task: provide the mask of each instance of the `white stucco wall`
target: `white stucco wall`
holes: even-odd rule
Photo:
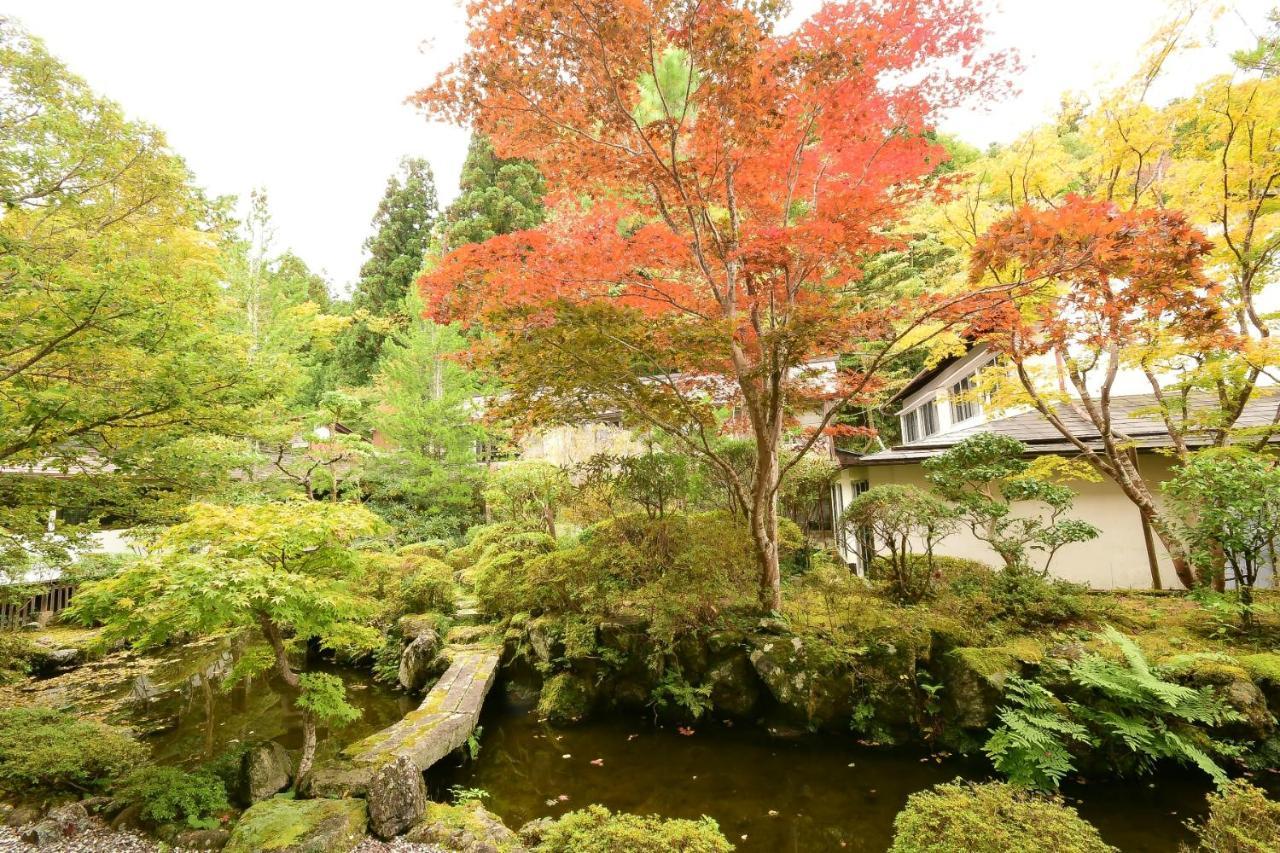
[[[521,442],[520,459],[528,461],[541,461],[568,468],[585,462],[600,453],[616,456],[630,456],[644,454],[644,445],[636,439],[631,431],[616,425],[605,423],[582,423],[584,424],[556,426],[529,436]]]
[[[1137,509],[1111,481],[1105,479],[1099,483],[1074,482],[1070,485],[1078,494],[1072,516],[1091,523],[1102,532],[1092,541],[1064,546],[1055,557],[1050,567],[1052,575],[1100,589],[1119,588],[1151,588],[1151,580],[1147,553]],[[840,473],[838,481],[845,507],[852,500],[854,483],[864,480],[870,485],[897,484],[928,488],[919,463],[848,467]],[[1002,565],[997,555],[966,528],[943,540],[936,551],[945,555],[977,560],[993,566]],[[1140,460],[1143,473],[1158,495],[1160,481],[1168,476],[1169,462],[1163,457],[1143,453]],[[1165,551],[1156,538],[1156,547],[1163,585],[1167,588],[1180,588]]]

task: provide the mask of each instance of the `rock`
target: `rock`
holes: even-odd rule
[[[299,800],[272,798],[254,805],[243,814],[233,829],[224,850],[231,853],[348,853],[358,845],[365,835],[367,824],[366,803],[359,799],[323,799]]]
[[[541,843],[545,834],[555,824],[556,820],[547,816],[529,821],[519,828],[517,834],[521,842],[530,849],[534,848]]]
[[[411,759],[405,756],[401,756],[395,760],[384,765],[374,773],[368,787],[367,798],[370,830],[380,838],[386,840],[402,834],[420,820],[426,811],[427,793],[422,773]]]
[[[136,830],[144,828],[144,822],[141,815],[141,806],[137,804],[132,804],[121,809],[115,817],[111,820],[110,825],[113,830],[120,831]]]
[[[490,625],[457,625],[450,628],[445,637],[445,643],[455,645],[468,645],[482,642],[490,638],[494,628]]]
[[[515,834],[477,801],[454,806],[430,802],[423,820],[406,835],[406,842],[433,844],[453,853],[519,853],[525,849]]]
[[[710,698],[716,711],[732,717],[743,718],[749,717],[755,711],[760,699],[760,682],[746,653],[730,656],[714,664],[708,672],[706,682],[711,688]]]
[[[32,644],[32,650],[29,661],[33,675],[47,676],[76,667],[85,662],[85,654],[83,650],[75,648],[45,646],[39,642]]]
[[[20,804],[12,808],[7,814],[4,822],[6,826],[14,828],[21,827],[35,822],[40,818],[41,814],[39,809],[30,805]]]
[[[537,709],[540,716],[544,718],[554,725],[573,725],[581,722],[589,716],[595,704],[596,694],[594,685],[584,677],[563,671],[548,678],[543,685]]]
[[[419,692],[430,679],[436,678],[448,668],[449,662],[447,656],[441,654],[441,641],[438,633],[433,630],[428,630],[418,635],[402,652],[398,674],[399,685],[408,692]]]
[[[811,654],[800,637],[759,638],[748,659],[768,692],[788,716],[812,729],[833,728],[846,728],[853,712],[853,674],[835,661],[819,659],[817,652]]]
[[[85,832],[89,827],[89,816],[84,806],[77,802],[59,806],[49,811],[44,818],[22,833],[22,840],[37,847],[49,846],[77,836]]]
[[[559,635],[559,625],[553,620],[546,617],[542,617],[530,622],[526,630],[526,638],[536,661],[543,664],[548,664],[553,660],[564,656],[565,651],[564,644]]]
[[[275,741],[250,748],[241,758],[238,795],[247,806],[258,803],[288,788],[293,774],[293,763],[285,748]]]
[[[1224,734],[1237,738],[1258,741],[1266,740],[1275,729],[1276,722],[1269,709],[1265,698],[1261,691],[1253,682],[1241,679],[1230,683],[1222,689],[1222,696],[1233,709],[1241,715],[1241,719],[1230,724],[1224,728]]]
[[[354,797],[362,798],[366,796],[373,773],[372,767],[358,767],[348,764],[338,764],[320,767],[311,773],[310,793],[313,797],[340,799]]]
[[[229,841],[230,831],[222,829],[213,829],[209,830],[186,830],[175,835],[173,842],[175,847],[185,850],[191,850],[210,851],[223,849]]]
[[[996,711],[1002,700],[1004,680],[1011,675],[1021,675],[1023,665],[1013,653],[1001,648],[961,647],[941,656],[940,674],[944,687],[942,695],[942,716],[963,729],[986,729],[994,722]]]

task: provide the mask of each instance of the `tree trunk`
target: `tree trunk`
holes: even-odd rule
[[[304,712],[304,735],[303,750],[301,755],[295,780],[295,791],[301,794],[308,794],[310,787],[310,773],[314,762],[317,740],[315,717],[309,712]]]
[[[778,459],[776,439],[763,440],[757,435],[757,449],[752,496],[753,503],[750,518],[750,527],[760,572],[759,599],[762,609],[771,612],[779,611],[781,607],[780,564],[778,542],[777,494],[775,486],[778,475]]]

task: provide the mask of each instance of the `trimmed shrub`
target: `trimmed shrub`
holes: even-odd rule
[[[429,612],[451,614],[456,610],[457,589],[452,568],[441,560],[429,557],[415,556],[410,559],[411,571],[401,581],[400,594],[404,608],[411,613],[422,613]]]
[[[1217,792],[1209,795],[1209,814],[1202,823],[1188,823],[1200,842],[1197,849],[1206,853],[1270,853],[1280,849],[1280,803],[1268,799],[1262,790],[1242,780],[1235,780]]]
[[[715,821],[705,816],[699,820],[665,819],[654,815],[640,816],[623,813],[614,814],[602,806],[592,805],[585,809],[568,813],[539,832],[539,842],[532,848],[535,853],[727,853],[734,848],[724,837]]]
[[[196,828],[214,828],[219,823],[214,816],[230,808],[224,782],[215,773],[208,770],[191,771],[168,766],[152,766],[139,769],[129,774],[113,792],[119,800],[138,807],[141,818],[156,824],[180,822]]]
[[[1060,799],[1033,794],[1004,783],[973,784],[956,781],[913,794],[894,822],[895,835],[889,853],[1006,853],[1010,851],[1046,850],[1056,853],[1116,853],[1115,848],[1103,842],[1095,828],[1082,819],[1074,809],[1064,805]]]
[[[0,630],[0,684],[12,683],[26,676],[31,671],[31,661],[37,651],[30,639],[20,633]]]
[[[123,730],[101,723],[79,719],[67,713],[45,708],[21,707],[0,710],[0,790],[14,795],[47,794],[101,790],[146,760],[147,750]]]

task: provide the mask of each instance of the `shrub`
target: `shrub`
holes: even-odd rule
[[[13,794],[46,794],[100,790],[146,760],[146,749],[122,730],[97,722],[79,719],[69,714],[51,709],[20,707],[0,710],[0,790]]]
[[[842,523],[866,529],[877,550],[887,555],[872,568],[881,568],[895,598],[904,603],[918,602],[932,593],[936,575],[933,549],[939,541],[955,530],[956,513],[941,501],[926,492],[912,486],[882,485],[872,488],[855,499],[842,516]]]
[[[530,529],[541,529],[554,538],[556,520],[561,507],[570,497],[572,486],[566,470],[545,462],[516,462],[497,469],[491,473],[483,495],[493,517],[499,520],[518,523]]]
[[[1032,569],[1030,551],[1039,551],[1043,556],[1037,568],[1046,573],[1056,552],[1064,545],[1096,538],[1099,531],[1088,523],[1064,517],[1073,505],[1074,493],[1065,486],[1034,475],[1031,463],[1025,460],[1026,446],[1016,439],[1000,434],[983,432],[965,439],[938,456],[926,460],[923,464],[927,479],[940,496],[954,505],[960,517],[976,538],[988,544],[1001,558],[1009,570],[1027,570]],[[1045,508],[1037,514],[1012,512],[1014,504],[1041,504]]]
[[[129,774],[113,792],[119,800],[138,807],[141,818],[156,824],[184,822],[193,828],[213,828],[218,824],[215,815],[230,808],[224,783],[215,773],[207,770],[190,771],[173,767],[151,766],[139,769]]]
[[[889,853],[1000,853],[1041,850],[1057,853],[1115,853],[1115,849],[1102,841],[1096,829],[1058,799],[1030,793],[1004,783],[973,784],[956,781],[913,794],[894,822],[895,835]]]
[[[984,624],[994,621],[1005,621],[1026,629],[1056,626],[1080,620],[1091,614],[1084,586],[1023,571],[997,571],[973,561],[935,557],[935,564],[943,577],[940,584],[940,609],[954,611],[955,616],[973,624]]]
[[[640,816],[623,813],[614,814],[602,806],[592,805],[585,809],[568,813],[540,832],[539,842],[532,849],[537,853],[727,853],[734,848],[724,837],[715,821],[705,816],[698,820],[666,819],[656,816]]]
[[[396,549],[396,554],[411,557],[424,557],[442,561],[453,547],[446,539],[431,539],[431,540],[405,545]]]
[[[0,684],[7,684],[26,676],[30,671],[32,658],[36,652],[34,645],[27,637],[20,633],[0,630]]]
[[[452,568],[441,560],[428,557],[410,557],[410,572],[401,580],[400,594],[404,608],[411,613],[422,613],[429,612],[452,614],[456,609],[457,589]]]
[[[1197,849],[1208,853],[1269,853],[1280,849],[1280,803],[1268,799],[1262,790],[1242,780],[1236,780],[1209,796],[1209,814],[1202,823],[1188,823],[1200,842]]]

